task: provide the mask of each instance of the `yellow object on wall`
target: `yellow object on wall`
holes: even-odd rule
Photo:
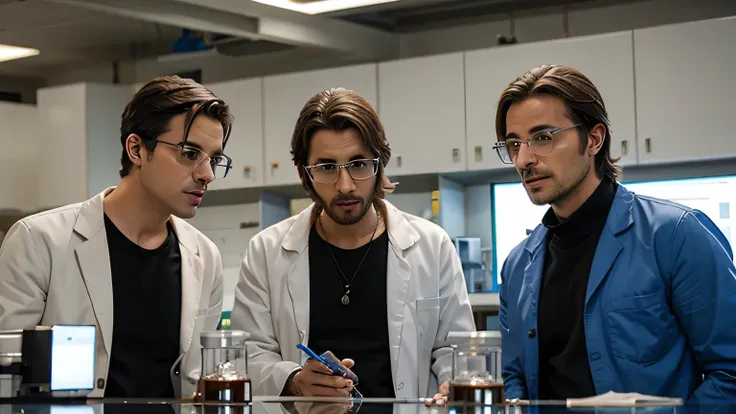
[[[433,218],[438,218],[439,216],[439,212],[440,206],[439,202],[440,198],[440,191],[438,190],[434,190],[436,191],[432,191],[431,196],[432,214]]]

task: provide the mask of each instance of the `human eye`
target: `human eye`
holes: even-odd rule
[[[192,161],[196,161],[202,158],[203,153],[199,150],[195,148],[189,147],[183,147],[182,150],[182,156],[186,159]]]

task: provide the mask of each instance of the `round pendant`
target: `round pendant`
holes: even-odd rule
[[[347,294],[344,294],[341,299],[341,303],[344,305],[348,305],[350,302],[350,300]]]

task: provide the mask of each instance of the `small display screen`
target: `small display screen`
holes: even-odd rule
[[[94,388],[95,343],[96,331],[95,326],[75,326],[55,325],[52,329],[51,374],[51,391],[64,391],[87,390]]]

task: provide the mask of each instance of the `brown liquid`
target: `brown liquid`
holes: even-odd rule
[[[504,387],[502,383],[485,383],[472,385],[461,383],[457,384],[450,382],[450,392],[447,400],[451,403],[461,405],[484,405],[505,404],[504,391]]]
[[[198,385],[199,401],[205,404],[213,404],[218,403],[223,405],[203,405],[203,412],[206,414],[244,414],[250,411],[247,405],[230,406],[224,404],[233,403],[241,404],[244,403],[250,403],[252,400],[250,381],[245,379],[231,380],[222,380],[200,379]]]

